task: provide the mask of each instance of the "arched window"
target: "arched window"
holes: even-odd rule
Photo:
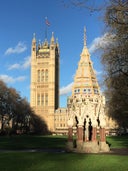
[[[74,92],[77,93],[77,90],[75,88]]]
[[[37,81],[40,82],[40,70],[38,70],[37,73]]]
[[[41,82],[44,82],[44,70],[42,70],[41,73]]]
[[[91,89],[88,89],[88,93],[91,94]]]
[[[80,90],[80,89],[77,90],[79,94]]]
[[[46,68],[45,75],[45,81],[48,82],[48,70]]]
[[[87,90],[85,89],[83,89],[83,93],[87,93]]]
[[[98,94],[98,89],[94,89],[94,93],[97,94]]]

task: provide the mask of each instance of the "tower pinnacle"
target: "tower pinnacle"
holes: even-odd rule
[[[51,43],[52,44],[54,44],[54,32],[52,32]]]
[[[37,34],[33,33],[33,41],[36,41],[36,35]]]

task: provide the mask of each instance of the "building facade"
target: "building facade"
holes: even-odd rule
[[[37,44],[35,35],[33,36],[31,54],[31,83],[30,102],[31,106],[34,110],[36,114],[42,118],[47,124],[48,128],[50,131],[54,131],[54,115],[55,111],[59,106],[59,60],[60,56],[59,47],[58,43],[56,42],[55,41],[53,33],[52,34],[50,45],[47,40],[47,39],[42,43],[38,42],[40,43]]]
[[[82,53],[80,54],[80,58],[74,79],[74,83],[72,87],[72,95],[68,98],[67,103],[67,108],[60,108],[59,105],[59,57],[60,59],[59,43],[55,41],[53,33],[50,41],[50,45],[46,39],[41,45],[40,41],[37,46],[35,34],[32,41],[31,60],[31,96],[30,100],[31,106],[34,110],[37,115],[44,119],[47,124],[49,130],[54,133],[61,134],[67,134],[69,125],[68,122],[69,120],[73,120],[73,124],[74,132],[76,131],[77,122],[82,122],[83,126],[85,127],[84,123],[88,121],[88,125],[90,120],[94,125],[98,124],[97,120],[100,118],[102,121],[102,125],[105,124],[105,97],[101,94],[100,90],[93,67],[89,52],[86,45],[86,31],[84,28],[84,43]]]

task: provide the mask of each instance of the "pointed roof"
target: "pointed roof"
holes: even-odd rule
[[[86,43],[86,30],[84,27],[84,44],[82,52],[80,56],[80,60],[78,64],[78,68],[76,72],[76,74],[74,78],[74,83],[72,91],[72,95],[83,94],[91,96],[95,94],[99,94],[99,87],[96,77],[93,67],[92,60],[91,62],[90,56]]]

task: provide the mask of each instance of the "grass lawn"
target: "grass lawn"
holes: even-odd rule
[[[40,153],[42,152],[34,153],[29,153],[23,152],[19,153],[17,152],[13,152],[11,153],[2,153],[2,155],[0,155],[0,170],[3,171],[128,171],[128,156],[105,155],[89,155],[85,154],[65,153]]]
[[[111,148],[128,148],[128,136],[124,135],[125,136],[117,136],[107,137],[107,141],[109,142]]]
[[[42,152],[1,152],[0,155],[0,171],[55,171],[128,171],[128,156],[114,155],[106,154],[89,154],[67,153],[56,153],[50,152],[52,153]],[[0,137],[0,149],[18,149],[39,148],[64,148],[67,140],[67,138],[62,136],[13,136],[11,137]],[[128,146],[128,136],[122,136],[118,137],[107,137],[107,141],[110,143],[112,148],[127,148]]]

